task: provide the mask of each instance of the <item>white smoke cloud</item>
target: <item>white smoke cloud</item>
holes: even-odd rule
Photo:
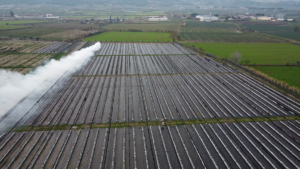
[[[92,46],[73,53],[63,58],[58,61],[53,59],[43,66],[39,67],[32,72],[25,75],[18,73],[4,70],[0,70],[0,118],[16,104],[27,95],[33,91],[37,92],[36,93],[44,91],[44,92],[52,86],[66,71],[69,73],[75,72],[83,64],[85,60],[91,58],[94,54],[94,52],[100,49],[101,45],[100,43],[96,43],[96,44]]]

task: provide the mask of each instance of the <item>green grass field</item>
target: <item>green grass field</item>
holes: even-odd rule
[[[242,61],[248,60],[251,62],[248,64],[280,64],[284,65],[287,62],[291,63],[295,63],[300,60],[300,47],[293,45],[289,44],[277,43],[187,43],[190,45],[194,45],[198,48],[199,46],[205,49],[207,53],[213,54],[223,58],[229,58],[230,54],[235,51],[239,51],[242,55]]]
[[[93,36],[85,38],[84,41],[106,41],[111,42],[109,41],[118,42],[132,42],[130,41],[137,42],[164,42],[173,41],[168,37],[169,35],[169,33],[164,33],[146,32],[107,32]]]
[[[281,81],[285,81],[287,83],[291,86],[295,86],[299,88],[300,88],[300,78],[299,74],[300,70],[300,66],[256,66],[252,68],[254,68],[257,70],[269,75],[270,76],[277,79]]]
[[[21,20],[19,21],[0,21],[0,30],[7,30],[11,29],[24,28],[28,26],[16,26],[16,24],[24,24],[37,23],[48,22],[46,21],[25,21]],[[10,25],[6,25],[7,22]]]
[[[118,30],[127,31],[130,29],[141,30],[142,32],[157,31],[155,30],[164,31],[170,31],[178,29],[180,27],[180,23],[144,23],[142,24],[109,24],[108,26],[104,27],[109,30]]]
[[[188,41],[201,42],[230,42],[234,43],[235,42],[256,43],[268,43],[279,42],[279,40],[263,36],[257,35],[258,34],[243,33],[240,31],[232,29],[218,29],[210,28],[212,29],[204,28],[190,28],[182,27],[181,30],[180,34],[184,39]]]

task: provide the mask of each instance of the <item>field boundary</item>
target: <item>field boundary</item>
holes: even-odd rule
[[[65,130],[80,130],[84,129],[111,128],[121,128],[136,127],[159,126],[171,126],[186,125],[209,124],[232,123],[258,122],[268,122],[283,121],[296,120],[300,120],[300,116],[294,115],[296,116],[273,116],[257,117],[235,118],[226,118],[204,119],[182,120],[160,121],[152,121],[144,122],[146,121],[136,122],[129,122],[107,123],[101,123],[85,124],[63,125],[51,125],[29,126],[22,126],[13,128],[12,131],[13,132],[46,131]],[[166,125],[162,125],[162,122],[166,123],[164,124]]]

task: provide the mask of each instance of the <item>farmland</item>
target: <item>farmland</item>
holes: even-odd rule
[[[97,25],[92,25],[80,24],[80,22],[71,22],[67,23],[61,22],[55,22],[53,23],[40,23],[35,25],[35,27],[43,27],[47,28],[64,29],[72,29],[89,30],[98,30],[99,28],[99,26]]]
[[[81,44],[79,43],[75,43],[71,44],[56,42],[31,41],[13,40],[7,40],[5,41],[0,41],[0,69],[8,70],[18,72],[23,74],[27,73],[36,67],[41,65],[47,60],[51,59],[54,55],[58,59],[60,57],[54,54],[62,54],[67,53],[71,51],[75,48]]]
[[[274,78],[287,83],[291,86],[295,86],[299,88],[300,88],[300,75],[299,77],[300,67],[298,66],[255,66],[257,67],[252,67]]]
[[[218,29],[198,28],[189,28],[183,27],[185,28],[181,28],[181,30],[180,35],[186,40],[192,42],[214,42],[218,43],[225,42],[232,43],[236,42],[253,43],[270,43],[279,42],[281,41],[272,38],[261,36],[256,34],[242,33],[241,31],[232,29]]]
[[[24,37],[24,36],[29,38],[30,37],[35,37],[33,38],[39,37],[52,33],[57,33],[65,31],[65,29],[45,28],[31,27],[33,28],[29,28],[18,30],[10,30],[0,31],[0,36],[9,36]]]
[[[159,33],[161,31],[165,32],[166,31],[170,31],[179,29],[180,25],[180,23],[141,23],[137,24],[111,24],[105,27],[106,29],[111,30],[119,31],[119,30],[123,31],[134,30],[140,30],[143,32],[150,32],[157,31],[158,29]]]
[[[300,51],[300,47],[288,44],[276,43],[220,43],[187,43],[190,45],[194,45],[198,48],[199,46],[205,49],[207,53],[213,54],[222,58],[229,58],[230,54],[235,51],[239,51],[242,55],[242,61],[249,60],[249,64],[263,65],[266,64],[270,65],[273,64],[285,65],[288,61],[291,64],[296,62],[300,60],[300,56],[299,55]]]
[[[258,32],[263,34],[267,34],[280,37],[283,38],[291,39],[293,40],[300,41],[300,32],[295,32],[293,26],[291,25],[292,26],[288,25],[277,26],[267,25],[242,25],[239,27],[244,28],[251,29]]]
[[[29,27],[21,24],[39,23],[47,22],[45,21],[0,21],[0,30],[6,30],[13,29],[22,28]],[[6,25],[7,24],[9,25]]]
[[[86,31],[78,29],[59,28],[55,27],[44,27],[40,26],[42,27],[36,27],[28,28],[20,30],[10,30],[0,31],[0,36],[9,37],[14,36],[12,37],[27,38],[36,38],[48,40],[61,40],[59,41],[66,40],[70,40],[82,37],[87,35],[90,33],[94,33],[98,31],[99,30],[92,30]]]
[[[84,41],[106,41],[111,42],[109,41],[116,42],[159,42],[165,42],[172,41],[169,37],[169,33],[165,33],[147,32],[107,32],[93,36],[85,38]]]
[[[30,95],[9,112],[5,118],[0,119],[1,126],[12,124],[16,127],[9,131],[4,131],[1,127],[0,142],[0,168],[182,168],[250,168],[299,168],[299,120],[300,104],[228,65],[222,65],[213,60],[199,56],[177,44],[165,43],[103,43],[101,48],[92,59],[85,62],[77,72],[63,75],[55,85],[39,98],[34,94]],[[21,112],[28,112],[17,118],[13,115]],[[162,126],[162,120],[168,122]],[[30,107],[28,103],[34,103]]]
[[[193,28],[201,28],[218,29],[237,29],[237,27],[234,23],[220,22],[207,22],[191,21],[186,21],[186,26],[184,27]]]

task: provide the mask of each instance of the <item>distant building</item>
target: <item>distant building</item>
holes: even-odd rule
[[[36,13],[38,14],[29,14],[15,15],[16,18],[23,19],[41,19],[45,16],[41,14]]]
[[[52,19],[56,20],[57,19],[58,21],[60,17],[58,16],[54,16],[51,14],[46,14],[44,18],[47,19],[51,19],[52,21]]]
[[[199,14],[195,13],[192,13],[191,16],[191,18],[197,18],[195,17]]]
[[[219,19],[219,17],[208,15],[197,15],[196,17],[198,20],[199,18],[201,22],[207,22],[218,21]]]
[[[158,18],[154,17],[156,18],[149,18],[149,21],[168,21],[168,18],[166,17],[156,17]]]
[[[275,18],[273,17],[262,16],[260,17],[255,18],[258,20],[267,21],[275,21]]]

